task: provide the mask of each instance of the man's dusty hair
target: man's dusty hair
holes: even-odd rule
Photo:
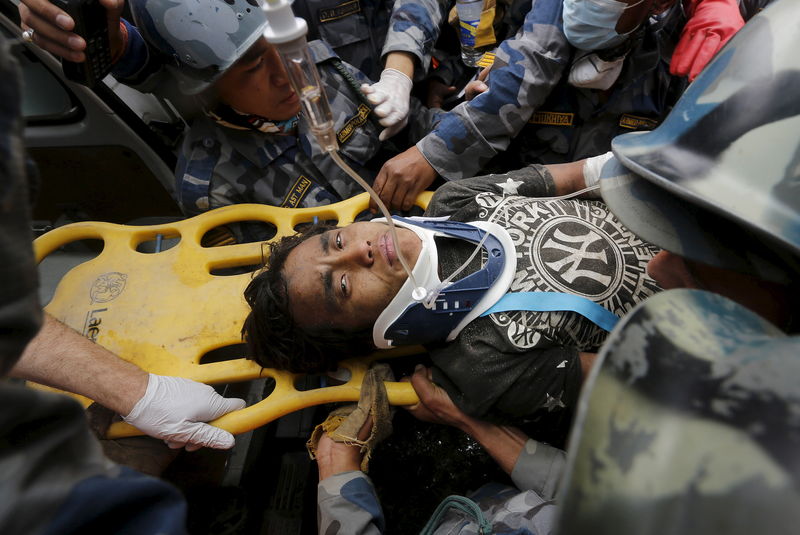
[[[242,335],[247,345],[248,356],[264,367],[286,370],[297,373],[313,373],[335,369],[337,361],[347,358],[364,355],[373,351],[371,328],[356,332],[346,332],[340,329],[324,328],[306,328],[298,326],[292,317],[287,282],[283,270],[286,261],[291,251],[306,240],[336,227],[329,224],[318,224],[299,234],[289,236],[271,244],[265,267],[247,286],[244,296],[251,309],[242,327]]]

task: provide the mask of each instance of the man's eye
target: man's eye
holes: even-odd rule
[[[348,288],[346,276],[342,275],[340,282],[340,285],[343,296],[347,296],[348,294]]]
[[[337,233],[335,237],[335,244],[337,248],[342,249],[342,243],[341,234],[339,233]]]
[[[247,67],[247,72],[251,72],[255,71],[263,64],[264,60],[263,56],[260,56],[257,61],[254,63],[248,69]]]

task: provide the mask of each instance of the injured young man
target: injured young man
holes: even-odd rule
[[[597,179],[584,176],[584,160],[571,164],[533,166],[502,175],[490,175],[450,182],[436,191],[423,218],[395,218],[398,242],[393,241],[384,218],[341,227],[319,226],[273,244],[267,267],[252,280],[244,294],[252,309],[242,330],[252,357],[263,366],[299,372],[316,372],[334,369],[338,360],[366,354],[377,349],[419,343],[427,349],[433,362],[433,378],[463,411],[477,418],[539,429],[566,429],[596,351],[619,316],[660,289],[645,268],[658,249],[634,236],[597,200],[569,196]],[[398,260],[398,248],[412,267],[413,284]]]

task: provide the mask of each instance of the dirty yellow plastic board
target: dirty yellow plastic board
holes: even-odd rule
[[[54,317],[123,358],[152,373],[179,376],[210,384],[237,382],[270,376],[277,382],[274,391],[259,403],[224,416],[212,423],[234,433],[246,432],[293,411],[321,403],[358,400],[362,379],[373,357],[345,361],[342,365],[350,370],[351,378],[346,384],[299,392],[294,386],[297,376],[288,372],[262,368],[246,358],[205,363],[200,360],[212,350],[241,343],[241,327],[249,309],[242,295],[254,272],[228,276],[211,273],[224,268],[260,265],[268,249],[261,242],[208,247],[200,245],[205,233],[223,225],[245,221],[269,222],[278,229],[273,241],[293,233],[296,225],[311,222],[315,216],[322,220],[336,220],[344,226],[367,208],[369,198],[366,193],[345,201],[318,208],[291,209],[248,204],[220,208],[192,218],[172,223],[148,226],[129,226],[95,222],[81,222],[58,228],[39,237],[34,243],[37,263],[65,244],[86,239],[102,239],[104,248],[98,256],[75,267],[64,275],[46,309]],[[417,403],[415,392],[405,383],[387,383],[390,401],[397,405]],[[141,243],[155,240],[160,235],[164,238],[179,238],[177,245],[156,254],[136,251]],[[115,424],[108,433],[111,438],[141,434],[128,424]],[[432,194],[424,192],[417,201],[418,206],[426,207]],[[411,353],[413,347],[395,355]],[[80,398],[85,405],[91,401]]]

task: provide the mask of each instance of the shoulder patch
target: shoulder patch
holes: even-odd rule
[[[310,189],[312,184],[311,180],[303,175],[300,175],[287,194],[280,206],[282,207],[297,208],[301,203]]]
[[[361,8],[359,0],[349,0],[330,8],[326,8],[318,10],[319,22],[322,23],[330,22],[361,12]]]
[[[626,114],[621,114],[619,121],[619,126],[623,128],[634,130],[652,130],[658,126],[659,122],[655,119]]]
[[[337,134],[338,143],[343,144],[350,138],[357,128],[365,124],[371,112],[370,108],[361,102],[358,107],[356,114],[348,120],[346,122],[342,128]]]

